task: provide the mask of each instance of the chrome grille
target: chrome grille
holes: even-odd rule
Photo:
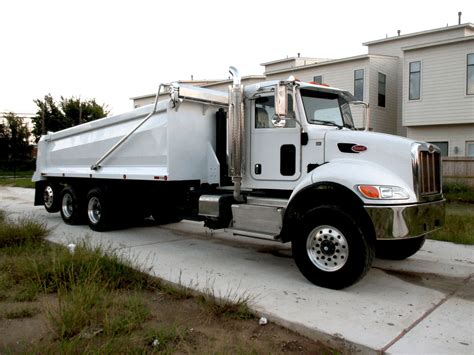
[[[431,153],[427,151],[419,151],[419,191],[420,195],[426,195],[440,193],[441,191],[441,184],[440,153],[436,152]]]

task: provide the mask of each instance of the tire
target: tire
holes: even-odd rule
[[[48,213],[54,213],[60,211],[61,207],[61,191],[59,186],[48,181],[43,188],[43,204]]]
[[[93,188],[88,192],[86,200],[86,212],[88,224],[92,230],[101,232],[109,230],[113,228],[113,222],[114,214],[111,202],[106,198],[104,191],[100,188]]]
[[[310,281],[316,285],[333,289],[341,289],[352,285],[362,278],[371,267],[374,255],[374,246],[369,237],[364,233],[360,223],[350,215],[337,206],[320,206],[310,211],[304,216],[300,234],[292,239],[292,246],[293,256],[297,266],[303,275]]]
[[[425,240],[425,235],[419,237],[407,239],[393,240],[377,240],[375,246],[376,244],[376,257],[381,259],[396,260],[402,260],[407,258],[413,255],[421,249],[424,244]]]
[[[81,224],[84,219],[84,207],[83,202],[81,198],[76,189],[71,186],[66,186],[61,192],[61,203],[60,210],[61,216],[63,220],[66,224],[73,225]]]

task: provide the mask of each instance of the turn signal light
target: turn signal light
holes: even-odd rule
[[[368,185],[359,185],[358,188],[361,193],[366,197],[372,199],[379,199],[380,197],[380,193],[378,189],[374,186]]]
[[[356,187],[361,194],[366,198],[371,199],[393,200],[408,199],[409,195],[406,190],[400,187],[394,186],[367,185],[357,185]]]

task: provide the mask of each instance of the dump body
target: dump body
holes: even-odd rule
[[[95,170],[90,168],[109,149],[152,112],[153,105],[145,106],[126,113],[101,119],[43,136],[38,144],[37,168],[33,180],[38,181],[47,177],[64,177],[110,179],[155,180],[181,181],[186,180],[196,180],[210,184],[219,182],[219,167],[215,153],[216,138],[215,133],[216,122],[215,121],[216,107],[207,103],[186,100],[179,103],[179,109],[173,107],[168,96],[157,104],[156,112],[103,162],[100,168]],[[194,91],[205,95],[210,91],[195,88]],[[221,94],[222,102],[227,101],[227,94]],[[219,93],[213,92],[214,96]]]

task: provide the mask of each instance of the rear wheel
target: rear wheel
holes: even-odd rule
[[[298,267],[304,276],[310,281],[316,285],[333,289],[339,289],[350,286],[358,281],[367,273],[371,266],[374,254],[373,244],[365,234],[356,220],[337,206],[321,206],[310,211],[304,217],[300,235],[292,240],[293,256]]]
[[[63,220],[66,224],[74,225],[79,224],[83,221],[84,217],[84,209],[83,202],[75,189],[71,186],[67,186],[62,190],[61,195],[61,204],[60,208],[61,216]]]
[[[425,235],[419,237],[407,239],[393,240],[376,240],[376,257],[378,258],[392,260],[402,260],[407,258],[413,255],[421,249],[424,244],[425,240]]]
[[[88,223],[91,229],[95,231],[105,231],[111,229],[113,224],[113,215],[112,208],[104,193],[102,189],[98,188],[94,188],[88,192],[86,200],[87,202],[87,217]]]
[[[43,203],[46,210],[50,213],[54,213],[60,211],[61,207],[61,191],[59,186],[53,183],[47,182],[43,190]]]

